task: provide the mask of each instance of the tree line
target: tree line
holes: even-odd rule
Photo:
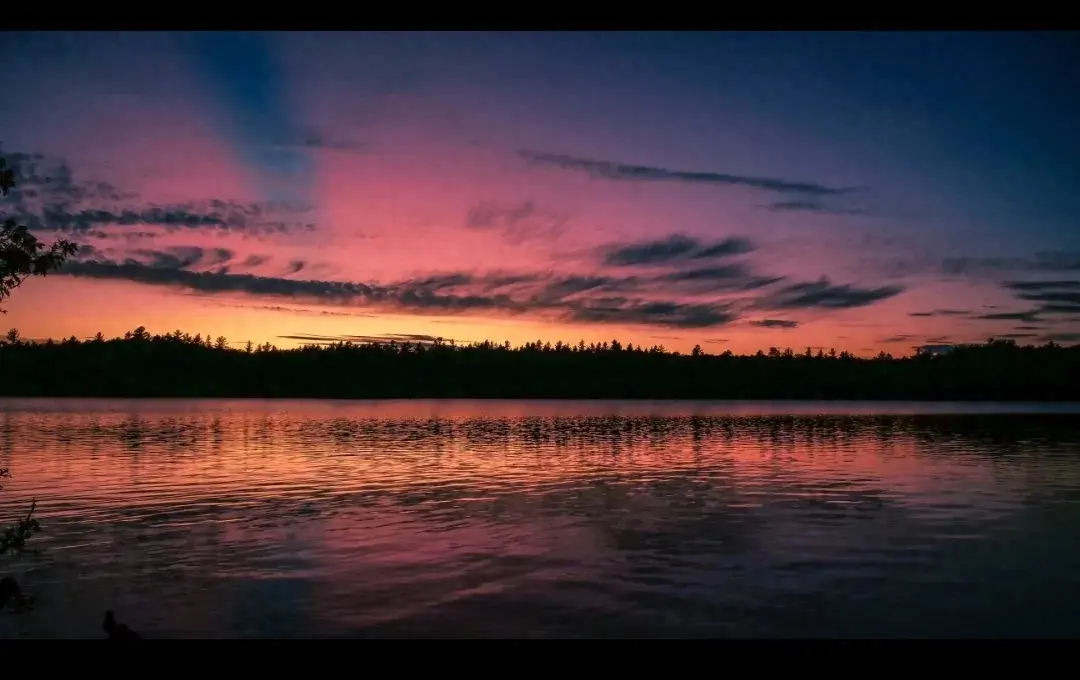
[[[896,358],[884,352],[872,358],[860,358],[846,352],[771,349],[751,355],[707,354],[698,345],[688,354],[612,341],[601,343],[529,342],[517,347],[488,341],[463,345],[446,342],[341,342],[304,345],[294,349],[280,349],[268,343],[231,349],[228,339],[177,332],[152,335],[141,326],[119,338],[107,339],[101,334],[90,340],[26,342],[12,329],[0,350],[0,396],[53,397],[250,397],[273,398],[532,398],[990,400],[1080,400],[1080,347],[1020,346],[1013,341],[992,339],[983,344],[957,347],[947,354]]]

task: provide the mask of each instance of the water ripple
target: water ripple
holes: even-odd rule
[[[36,497],[44,532],[33,540],[40,553],[7,559],[1,565],[37,594],[40,606],[32,615],[0,615],[0,636],[97,637],[101,610],[110,606],[149,637],[518,636],[522,637],[911,636],[1074,636],[1080,633],[1080,428],[1066,415],[1015,414],[1016,407],[947,405],[936,415],[925,406],[790,405],[567,402],[344,402],[0,400],[0,464],[15,475],[0,495],[0,511],[12,515]]]

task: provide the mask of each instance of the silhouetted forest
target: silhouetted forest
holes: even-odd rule
[[[285,350],[268,345],[231,349],[223,336],[213,340],[180,332],[152,336],[141,327],[119,339],[106,340],[100,333],[91,341],[22,342],[12,330],[0,350],[0,394],[7,396],[378,398],[609,398],[1015,400],[1080,400],[1080,347],[1022,347],[1009,340],[991,340],[982,345],[957,347],[945,355],[896,358],[884,353],[870,360],[845,353],[769,349],[750,356],[704,354],[698,346],[688,355],[653,347],[623,346],[617,341],[598,344],[528,343],[518,348],[487,342],[459,346],[439,341],[426,344],[405,342],[320,344]]]

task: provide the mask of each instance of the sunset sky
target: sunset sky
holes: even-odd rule
[[[55,276],[27,281],[5,304],[3,323],[29,338],[116,336],[141,324],[154,333],[177,329],[291,347],[312,338],[441,336],[459,341],[606,340],[742,353],[772,346],[909,354],[914,346],[1015,338],[1019,343],[1080,342],[1080,38],[1075,34],[778,33],[166,34],[5,33],[5,68],[0,74],[0,143],[20,182],[0,208],[50,240],[60,234],[82,245],[80,256]]]

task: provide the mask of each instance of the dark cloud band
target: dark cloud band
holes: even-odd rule
[[[605,247],[602,251],[602,262],[610,267],[662,265],[681,261],[697,259],[723,258],[752,252],[756,247],[748,240],[741,237],[732,237],[711,243],[706,243],[697,238],[680,234],[674,234],[662,239],[642,241]]]
[[[611,180],[628,181],[676,182],[748,187],[759,190],[784,194],[798,194],[816,196],[838,195],[852,192],[854,188],[836,188],[810,182],[803,182],[774,178],[766,178],[705,171],[680,171],[651,166],[638,165],[527,150],[520,150],[519,155],[531,164],[556,167],[561,169],[585,172],[594,177]]]

